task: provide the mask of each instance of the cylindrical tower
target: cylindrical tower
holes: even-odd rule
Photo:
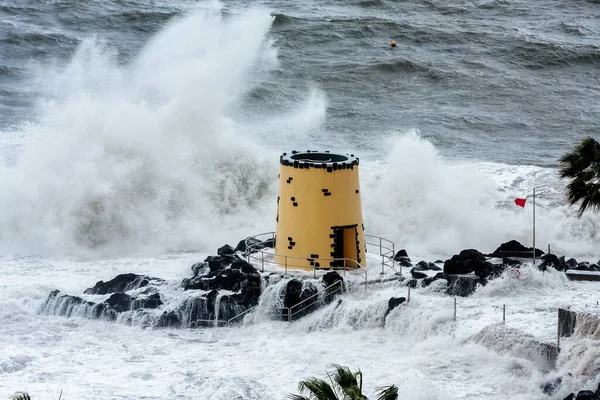
[[[338,267],[354,268],[366,265],[364,233],[358,171],[359,159],[352,154],[348,155],[333,154],[328,152],[309,151],[303,152],[294,151],[290,153],[284,153],[280,158],[279,191],[277,213],[276,246],[276,262],[289,268],[310,269],[316,268],[326,269]]]

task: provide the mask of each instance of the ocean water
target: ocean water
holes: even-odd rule
[[[530,343],[510,329],[524,331],[541,341],[555,341],[556,306],[591,308],[597,303],[597,284],[567,282],[563,275],[529,270],[519,279],[501,278],[460,302],[457,320],[453,319],[452,300],[432,287],[416,291],[409,306],[393,310],[382,328],[381,317],[391,296],[406,295],[402,284],[348,294],[340,306],[331,305],[293,324],[256,319],[231,329],[155,330],[102,321],[39,315],[39,307],[52,289],[78,294],[95,283],[128,272],[159,276],[174,284],[191,274],[189,267],[225,243],[274,229],[279,153],[293,149],[318,148],[359,154],[365,225],[369,233],[389,238],[416,259],[445,259],[467,247],[489,252],[512,238],[531,246],[532,208],[519,209],[512,201],[536,190],[536,246],[585,261],[597,261],[597,218],[592,212],[578,219],[574,209],[565,205],[564,186],[556,172],[557,159],[577,140],[598,130],[599,84],[598,3],[556,1],[536,4],[520,1],[370,1],[338,3],[243,2],[131,1],[88,2],[66,1],[8,1],[0,6],[0,316],[0,393],[27,389],[36,398],[57,397],[62,388],[65,398],[143,398],[279,399],[295,389],[299,379],[323,375],[330,364],[339,363],[362,369],[369,389],[397,383],[406,399],[498,399],[561,398],[585,385],[594,387],[600,373],[595,342],[576,337],[565,342],[555,370],[532,356]],[[540,384],[561,375],[565,383],[552,398],[541,393]],[[507,326],[498,326],[501,304],[507,304]]]

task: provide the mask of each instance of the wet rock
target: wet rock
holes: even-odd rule
[[[108,282],[100,281],[96,283],[94,287],[85,290],[83,294],[98,294],[102,295],[111,293],[122,292],[147,286],[150,282],[163,283],[163,279],[149,277],[130,273],[131,274],[120,274]]]
[[[156,327],[175,328],[181,328],[182,323],[181,322],[181,317],[177,312],[173,311],[168,311],[161,314],[156,323]]]
[[[131,306],[131,310],[146,309],[154,309],[160,307],[163,303],[160,298],[160,293],[155,293],[145,297],[140,297],[133,299]]]
[[[413,268],[414,271],[424,271],[429,270],[429,264],[425,261],[419,261]]]
[[[433,277],[437,280],[438,279],[444,279],[448,280],[448,276],[443,272],[440,272],[438,273]]]
[[[562,382],[562,378],[558,376],[558,378],[541,386],[543,393],[549,396],[551,396],[555,394],[560,388]]]
[[[436,280],[434,277],[427,277],[422,280],[422,287],[426,287],[430,285],[430,284]]]
[[[235,253],[235,249],[228,244],[225,244],[225,245],[217,249],[217,254],[218,256],[227,255],[232,255]]]
[[[193,264],[191,268],[193,273],[194,278],[195,277],[197,276],[206,274],[209,270],[208,264],[205,262],[201,262],[199,263]]]
[[[416,288],[418,282],[417,279],[411,279],[407,281],[406,286],[412,288]]]
[[[578,265],[578,263],[575,258],[571,258],[565,262],[569,270],[570,269],[577,269]]]
[[[409,262],[410,260],[410,259],[405,249],[401,249],[395,254],[394,259],[395,260],[397,261],[402,258],[404,259],[408,259]]]
[[[225,254],[221,256],[209,256],[203,261],[207,263],[211,272],[217,271],[225,268],[232,264],[237,258],[232,255]]]
[[[79,316],[97,319],[101,318],[112,319],[117,314],[113,311],[109,316],[106,312],[107,305],[102,303],[99,304],[85,300],[79,297],[62,293],[58,290],[53,290],[48,296],[41,308],[40,313],[47,315],[53,315],[64,316],[68,318],[72,316]]]
[[[478,282],[476,279],[466,278],[461,277],[456,280],[452,283],[450,285],[446,291],[447,294],[457,296],[466,297],[472,294],[476,290],[476,286]]]
[[[111,295],[104,303],[113,310],[118,313],[131,310],[132,298],[127,294],[118,292]]]
[[[305,285],[300,281],[296,279],[292,279],[287,284],[284,299],[284,309],[282,315],[283,319],[288,320],[294,320],[308,314],[317,308],[317,304],[318,296],[314,296],[318,293],[318,289],[310,285]]]
[[[336,271],[332,271],[325,274],[322,279],[323,284],[326,288],[326,291],[324,299],[325,303],[331,302],[337,294],[339,294],[345,290],[343,278]],[[336,282],[340,283],[337,285],[333,286]]]
[[[487,263],[478,271],[475,272],[477,276],[478,276],[483,280],[487,280],[496,278],[500,276],[506,268],[507,266],[503,264],[497,264]]]
[[[553,254],[545,254],[540,258],[544,261],[537,267],[541,270],[546,270],[549,266],[559,271],[565,271],[568,269],[568,265],[566,263],[564,256],[560,257],[560,258]]]
[[[444,264],[444,272],[447,274],[468,274],[477,271],[479,271],[486,267],[488,263],[484,255],[475,249],[468,249],[460,252],[460,254],[452,256],[451,260],[446,260]]]
[[[413,265],[412,264],[408,258],[402,258],[398,259],[395,259],[395,261],[403,267],[409,268]]]
[[[424,278],[428,277],[426,276],[428,275],[423,272],[418,271],[413,268],[410,272],[412,277],[416,279],[420,279]]]
[[[339,273],[335,271],[332,271],[327,273],[322,277],[323,283],[326,287],[330,286],[336,282],[338,281],[342,281],[343,283],[343,279],[339,274]]]
[[[246,253],[248,244],[251,248],[252,253],[257,251],[263,249],[264,247],[259,239],[253,238],[247,238],[249,239],[244,239],[240,241],[234,250],[237,252],[241,252]]]
[[[579,391],[575,399],[578,400],[599,400],[600,398],[597,394],[590,390],[581,390],[583,391]]]
[[[433,282],[440,279],[445,279],[447,280],[448,278],[446,274],[442,272],[438,273],[432,277],[428,277],[424,279],[423,278],[422,285],[423,287],[427,287],[428,286]]]
[[[245,262],[245,263],[241,265],[240,271],[244,274],[253,274],[258,272],[254,267],[254,266],[249,263]]]
[[[276,239],[274,238],[270,238],[261,243],[266,248],[275,248],[276,244]]]
[[[435,263],[430,263],[432,262],[428,263],[429,269],[429,270],[436,271],[442,271],[442,268],[438,267]]]
[[[578,270],[587,271],[595,271],[595,269],[591,267],[589,262],[580,262],[582,263],[578,263],[576,267],[574,269]]]
[[[515,240],[508,241],[510,242],[502,243],[491,255],[492,257],[501,258],[507,257],[528,258],[532,256],[533,252],[533,248],[528,248],[524,246],[519,242]],[[536,258],[538,258],[544,254],[544,252],[536,248]]]
[[[236,292],[241,289],[241,284],[246,278],[245,274],[241,270],[237,270],[229,268],[223,270],[210,281],[208,281],[209,285],[209,289],[213,290],[218,289],[226,290]]]
[[[519,267],[523,264],[522,263],[520,260],[512,258],[506,257],[504,257],[503,260],[503,264],[512,267]]]
[[[389,299],[388,304],[388,309],[386,314],[388,313],[395,308],[406,301],[406,298],[404,297],[393,297]]]

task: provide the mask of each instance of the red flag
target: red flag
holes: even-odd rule
[[[517,198],[516,197],[515,202],[516,205],[525,208],[526,198]]]

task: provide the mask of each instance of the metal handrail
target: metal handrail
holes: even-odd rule
[[[313,295],[290,307],[281,307],[280,310],[287,310],[288,321],[292,320],[294,315],[296,315],[306,309],[315,304],[313,303],[309,304],[296,311],[292,311],[293,309],[298,307],[307,302],[317,297],[321,296],[324,291],[326,295],[333,295],[337,293],[341,293],[343,288],[342,281],[339,280],[326,287],[322,292],[318,292]],[[330,289],[337,285],[340,286],[336,290],[330,293],[326,293]]]
[[[276,232],[267,232],[251,236],[245,239],[247,261],[254,260],[261,265],[262,272],[264,272],[265,254],[269,257],[283,257],[283,263],[279,261],[272,261],[284,268],[287,275],[287,267],[300,267],[305,269],[306,265],[300,265],[290,264],[289,260],[301,260],[305,261],[307,257],[303,257],[275,254],[277,253],[267,253],[263,244],[268,239],[275,240]],[[402,274],[401,265],[399,271],[395,267],[395,262],[394,258],[395,250],[395,244],[389,240],[372,235],[366,235],[364,237],[372,240],[375,239],[375,242],[365,240],[365,245],[378,246],[381,259],[382,273],[383,276],[385,268],[389,268],[397,274]],[[347,261],[359,267],[348,269],[354,273],[359,273],[364,270],[365,288],[368,281],[366,268],[354,259],[344,258],[316,258],[308,257],[315,261],[336,262],[342,262],[345,267],[332,267],[333,270],[343,270],[345,275]],[[313,266],[313,273],[316,278],[316,270],[327,269]],[[269,236],[262,241],[259,237]],[[256,243],[248,243],[253,239]],[[260,257],[254,254],[260,253]]]
[[[253,311],[258,306],[254,306],[254,307],[249,308],[226,321],[227,325],[231,324],[234,321],[244,315],[245,315],[251,311]]]
[[[198,323],[202,323],[207,325],[220,326],[229,326],[233,322],[238,319],[242,316],[257,308],[257,306],[254,306],[247,309],[231,318],[227,320],[215,319],[198,319],[193,321],[190,325],[192,328],[198,326]]]

